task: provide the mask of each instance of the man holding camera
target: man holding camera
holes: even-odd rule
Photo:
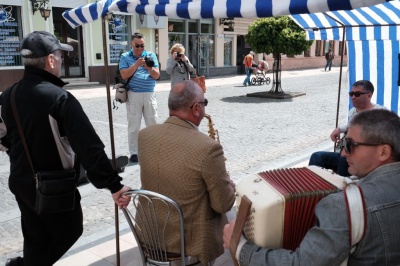
[[[119,67],[122,78],[126,80],[132,77],[128,85],[128,100],[126,104],[127,111],[128,131],[128,139],[131,162],[138,162],[137,152],[138,142],[138,136],[141,125],[141,120],[143,115],[145,121],[146,127],[157,123],[157,104],[155,91],[156,79],[158,79],[160,75],[158,61],[156,55],[153,53],[145,50],[145,39],[142,33],[133,33],[131,40],[131,45],[132,49],[128,52],[122,54],[120,60]]]

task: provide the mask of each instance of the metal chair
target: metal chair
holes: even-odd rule
[[[130,205],[122,210],[127,220],[137,242],[139,250],[141,254],[143,265],[171,265],[171,261],[181,260],[182,266],[186,265],[185,260],[184,221],[182,210],[176,202],[165,196],[155,192],[137,189],[128,191],[124,194],[132,197],[132,201]],[[172,215],[177,215],[179,219],[180,249],[180,254],[169,252],[167,248],[167,232]]]

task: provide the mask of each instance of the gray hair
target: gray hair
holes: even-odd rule
[[[352,86],[353,87],[363,87],[364,90],[371,93],[374,93],[374,86],[370,81],[366,80],[358,80],[360,81],[356,81]]]
[[[383,109],[375,109],[371,110],[365,111],[359,113],[352,118],[348,124],[348,128],[355,126],[361,126],[361,132],[360,134],[364,141],[370,143],[378,143],[387,144],[391,146],[392,150],[392,158],[396,161],[400,161],[400,119],[398,115],[391,111]]]
[[[22,57],[22,61],[25,66],[31,66],[40,69],[44,69],[46,65],[47,55],[43,57],[34,58]],[[23,49],[22,51],[21,49],[21,54],[27,56],[32,53],[31,51],[27,49]],[[55,57],[56,55],[56,51],[52,53],[50,54],[53,54]]]
[[[201,100],[201,90],[199,90],[199,88],[198,84],[190,80],[186,80],[175,84],[173,88],[171,89],[168,100],[168,104],[169,110],[171,110],[175,111],[185,109],[189,109],[192,104],[196,102]],[[177,85],[182,85],[183,83],[184,87],[182,90],[179,90],[175,89]]]

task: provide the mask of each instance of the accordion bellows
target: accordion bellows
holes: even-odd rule
[[[345,187],[344,177],[334,174],[330,171],[314,166],[306,166],[308,167],[297,168],[281,169],[268,171],[244,178],[236,187],[237,195],[236,202],[236,206],[239,206],[241,197],[245,195],[252,203],[251,212],[246,221],[244,229],[244,234],[247,239],[262,247],[269,248],[282,248],[294,251],[299,245],[307,232],[315,223],[314,211],[317,204],[321,199],[330,194],[341,190]]]

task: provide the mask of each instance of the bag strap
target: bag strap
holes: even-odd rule
[[[25,138],[21,125],[20,119],[17,110],[15,100],[15,95],[17,88],[18,83],[13,86],[11,94],[11,102],[12,112],[14,116],[18,130],[21,140],[23,144],[30,167],[32,171],[37,185],[37,181],[38,181],[36,176],[31,158],[27,144]]]
[[[182,62],[185,68],[187,75],[187,79],[190,80],[190,74],[187,66],[185,62]]]
[[[365,234],[366,228],[366,217],[365,204],[363,196],[362,189],[358,186],[355,183],[352,179],[347,177],[345,180],[347,184],[346,189],[345,187],[344,194],[347,208],[349,225],[350,243],[352,249],[351,253],[355,252],[355,245],[361,241]]]

